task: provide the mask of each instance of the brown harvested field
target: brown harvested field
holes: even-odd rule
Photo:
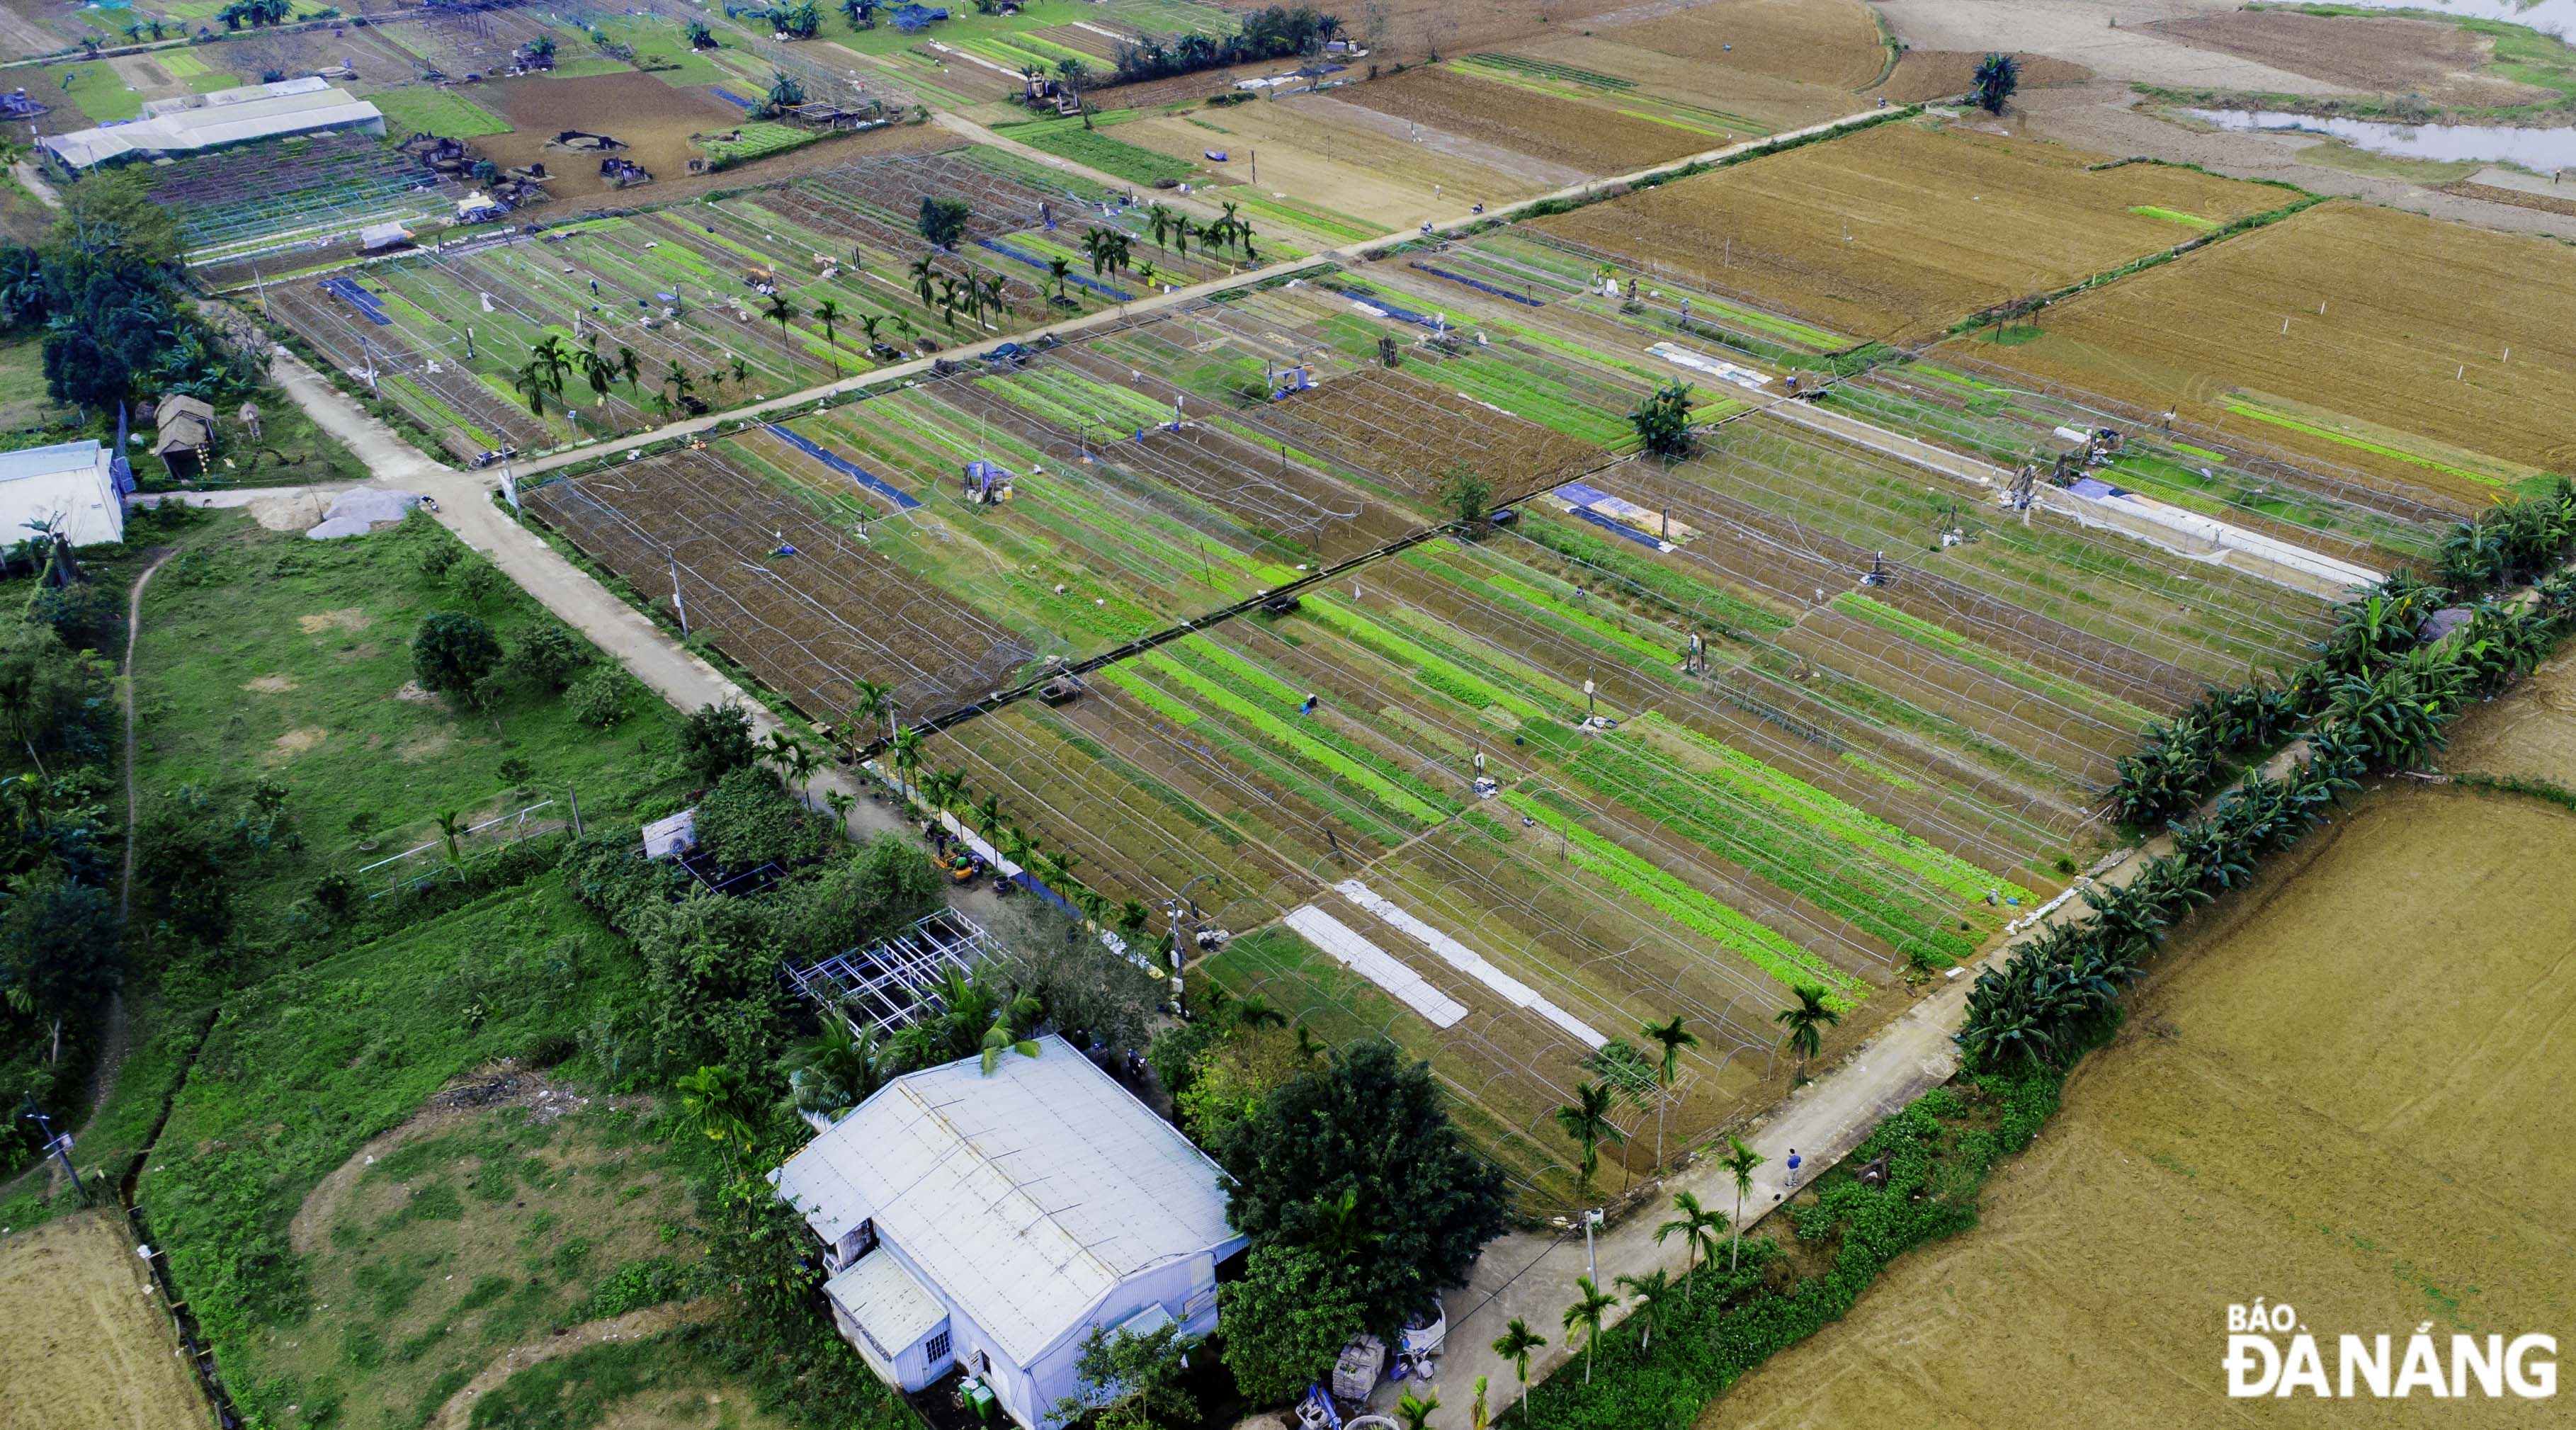
[[[2431,105],[2504,108],[2547,101],[2555,91],[2476,71],[2494,60],[2495,39],[2447,22],[2406,18],[2246,10],[2190,15],[2147,25],[2157,35],[2192,46],[2250,59],[2355,90],[2377,93],[2413,93]]]
[[[2089,172],[2101,155],[1915,121],[1883,125],[1535,222],[1540,231],[1732,291],[1855,339],[1921,338],[1994,303],[2059,287],[2194,237],[2192,226],[2131,211],[2149,205],[2219,223],[2278,206],[2292,196],[2283,190],[2161,165],[2133,164]]]
[[[1452,217],[1465,206],[1458,196],[1498,204],[1536,196],[1551,186],[1356,123],[1341,122],[1339,111],[1374,116],[1374,111],[1302,97],[1277,103],[1258,103],[1193,116],[1138,119],[1117,126],[1118,139],[1209,167],[1233,182],[1257,182],[1262,192],[1283,193],[1396,231],[1434,217]],[[1204,155],[1212,146],[1230,154],[1230,162],[1213,165]]]
[[[1320,382],[1314,390],[1285,398],[1271,406],[1271,419],[1329,454],[1411,489],[1415,495],[1434,500],[1449,468],[1470,452],[1499,500],[1564,480],[1600,457],[1597,449],[1544,426],[1471,401],[1444,387],[1401,371],[1365,368]]]
[[[497,81],[481,87],[474,98],[504,116],[513,132],[476,139],[473,147],[504,168],[542,161],[557,177],[549,187],[559,200],[611,191],[597,172],[597,158],[545,146],[561,130],[607,133],[627,146],[618,156],[637,163],[660,179],[686,177],[686,161],[705,152],[688,141],[692,133],[738,126],[744,113],[702,90],[673,88],[648,74],[632,71],[576,78],[534,77]],[[662,199],[658,183],[631,197],[646,201]]]
[[[1967,51],[1908,50],[1888,77],[1873,93],[1895,103],[1916,103],[1953,98],[1965,94],[1984,53]],[[2093,72],[2080,64],[2046,55],[2020,55],[2020,89],[2027,90],[2082,83],[2093,77]]]
[[[1335,90],[1334,97],[1432,129],[1488,141],[1541,160],[1598,175],[1619,174],[1722,146],[1724,140],[1698,131],[1621,114],[1617,110],[1474,77],[1443,67],[1424,67],[1401,75]]]
[[[2447,1367],[2452,1333],[2566,1333],[2576,1258],[2564,1230],[2576,1213],[2576,1143],[2557,1135],[2576,1077],[2556,1046],[2576,1009],[2576,908],[2546,873],[2576,856],[2576,816],[2539,801],[2394,786],[2312,837],[2306,860],[2239,898],[2229,925],[2191,936],[2138,998],[2119,1041],[2080,1066],[2056,1120],[1988,1184],[1977,1229],[1899,1260],[1844,1319],[1753,1372],[1701,1414],[1702,1428],[1896,1424],[1938,1430],[2268,1425],[2338,1427],[2428,1424],[2423,1398],[2230,1403],[2225,1396],[2226,1306],[2260,1297],[2291,1304],[2332,1367],[2338,1335],[2388,1335],[2396,1346],[2427,1321]],[[2536,1402],[2475,1396],[2439,1405],[2442,1425],[2523,1427],[2558,1422]]]
[[[1608,38],[1685,58],[1719,71],[1756,74],[1855,93],[1877,84],[1886,67],[1887,51],[1870,8],[1858,0],[1716,0],[1683,8],[1637,7],[1670,10],[1617,25],[1597,22],[1589,28]]]
[[[2530,191],[2463,180],[2442,185],[2440,191],[2451,195],[2566,216],[2576,216],[2576,202]]]
[[[199,1430],[213,1419],[184,1360],[166,1311],[116,1212],[93,1209],[0,1240],[0,1340],[0,1430]]]
[[[1514,47],[1510,52],[1632,81],[1638,93],[1697,105],[1754,120],[1775,130],[1798,127],[1855,112],[1867,105],[1845,88],[1812,83],[1749,69],[1728,69],[1646,47],[1647,31],[1634,26],[1616,30],[1585,33],[1571,29],[1552,38],[1537,38]],[[1709,148],[1724,141],[1710,139]]]
[[[2493,232],[2373,206],[2333,202],[2054,307],[2038,317],[2043,337],[1999,350],[1956,342],[1943,353],[1982,367],[2096,394],[2143,411],[2177,410],[2181,417],[2314,463],[2358,470],[2383,483],[2474,502],[2490,499],[2511,482],[2576,465],[2576,441],[2563,416],[2576,406],[2576,255],[2549,239]]]

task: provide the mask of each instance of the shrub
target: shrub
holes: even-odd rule
[[[567,690],[565,698],[574,718],[586,725],[604,729],[618,723],[626,713],[634,682],[623,671],[609,665],[599,665],[584,673]]]
[[[921,201],[917,222],[918,231],[925,240],[942,249],[951,247],[964,235],[971,212],[970,206],[961,200],[925,195]]]
[[[546,623],[524,634],[509,655],[508,666],[511,675],[549,693],[561,692],[591,661],[592,653],[588,645],[562,624]]]
[[[453,612],[436,612],[424,618],[413,637],[412,652],[416,676],[424,689],[434,692],[465,692],[492,673],[502,657],[501,646],[488,625],[477,617]]]
[[[684,718],[677,741],[677,752],[682,764],[702,783],[712,785],[730,772],[752,764],[756,756],[749,714],[737,707],[709,703]]]
[[[765,769],[746,765],[724,775],[698,804],[696,815],[696,831],[699,844],[728,871],[751,869],[767,863],[789,863],[817,852],[808,814],[785,793],[776,777]]]

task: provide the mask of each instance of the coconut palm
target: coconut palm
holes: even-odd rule
[[[1733,1134],[1727,1136],[1729,1152],[1719,1160],[1719,1165],[1728,1171],[1732,1177],[1737,1200],[1730,1254],[1730,1272],[1736,1269],[1740,1259],[1743,1201],[1751,1192],[1753,1171],[1768,1160],[1745,1144]]]
[[[837,300],[827,298],[817,304],[813,310],[813,315],[823,328],[835,378],[839,375],[835,324],[844,313]]]
[[[1520,1399],[1525,1402],[1529,1381],[1529,1360],[1532,1352],[1549,1344],[1545,1338],[1534,1333],[1523,1318],[1515,1317],[1508,1321],[1503,1333],[1492,1342],[1490,1347],[1494,1354],[1512,1362],[1519,1387]]]
[[[1004,1053],[1016,1053],[1029,1059],[1040,1056],[1040,1046],[1030,1035],[1044,1012],[1042,1004],[1033,996],[1021,995],[1000,1011],[982,1036],[980,1052],[982,1074],[988,1077],[994,1074]]]
[[[1640,1325],[1640,1352],[1650,1354],[1653,1335],[1663,1317],[1670,1313],[1678,1289],[1672,1283],[1669,1273],[1659,1268],[1642,1274],[1621,1274],[1614,1283],[1633,1297],[1631,1318]]]
[[[788,325],[800,312],[797,306],[784,292],[769,295],[767,314],[780,326],[782,350],[788,347]]]
[[[887,1075],[875,1029],[857,1030],[849,1019],[835,1009],[826,1011],[822,1019],[822,1037],[800,1053],[793,1078],[797,1105],[802,1109],[820,1113],[835,1120],[879,1090]]]
[[[1782,1010],[1775,1015],[1775,1021],[1788,1028],[1787,1043],[1798,1058],[1797,1079],[1803,1083],[1807,1062],[1821,1050],[1821,1029],[1839,1024],[1841,1014],[1826,1004],[1826,989],[1810,984],[1798,984],[1792,990],[1800,1001],[1796,1007]]]
[[[1679,1233],[1685,1238],[1686,1261],[1685,1272],[1686,1282],[1697,1261],[1713,1256],[1717,1232],[1730,1224],[1724,1216],[1703,1207],[1693,1192],[1684,1191],[1674,1194],[1674,1207],[1678,1215],[1660,1224],[1656,1230],[1656,1240],[1659,1245],[1672,1234]]]
[[[1395,1408],[1395,1416],[1407,1430],[1427,1430],[1430,1415],[1439,1408],[1440,1402],[1436,1393],[1426,1400],[1407,1390],[1401,1396]]]
[[[1600,1145],[1605,1141],[1618,1145],[1624,1144],[1624,1134],[1609,1120],[1615,1098],[1610,1090],[1598,1082],[1585,1082],[1576,1087],[1577,1103],[1556,1109],[1554,1116],[1562,1128],[1579,1145],[1578,1190],[1588,1187],[1598,1167]]]
[[[1588,1275],[1577,1280],[1580,1296],[1563,1312],[1563,1328],[1569,1335],[1569,1347],[1575,1333],[1580,1330],[1584,1338],[1585,1370],[1585,1385],[1591,1382],[1593,1349],[1602,1330],[1602,1315],[1617,1303],[1615,1298],[1603,1293]]]
[[[1656,1078],[1663,1095],[1658,1100],[1657,1137],[1655,1166],[1661,1167],[1665,1111],[1675,1084],[1682,1050],[1700,1045],[1696,1035],[1686,1030],[1682,1016],[1676,1015],[1667,1024],[1644,1023],[1640,1032],[1660,1046],[1661,1055],[1656,1064]]]

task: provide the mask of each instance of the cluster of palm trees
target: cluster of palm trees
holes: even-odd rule
[[[2124,986],[2135,978],[2175,922],[2216,895],[2248,884],[2262,859],[2295,843],[2327,819],[2335,800],[2373,769],[2419,766],[2442,746],[2449,722],[2471,704],[2537,664],[2563,635],[2576,608],[2576,576],[2558,573],[2541,581],[2528,608],[2483,600],[2447,639],[2419,640],[2420,619],[2453,599],[2451,592],[2401,572],[2350,606],[2317,660],[2285,684],[2284,709],[2308,715],[2307,754],[2277,778],[2257,772],[2224,795],[2206,817],[2171,822],[2172,846],[2121,887],[2087,889],[2085,917],[2056,925],[2019,947],[2002,967],[1979,975],[1958,1042],[1977,1065],[2060,1064],[2112,1015]]]
[[[1044,838],[1005,818],[1000,795],[988,793],[973,801],[964,774],[952,769],[922,770],[926,740],[919,726],[896,726],[892,686],[863,678],[853,678],[854,702],[847,727],[855,744],[875,744],[881,722],[893,730],[884,747],[899,779],[899,792],[907,802],[918,803],[931,817],[948,811],[976,830],[1005,860],[1022,867],[1074,905],[1092,925],[1136,929],[1145,925],[1151,913],[1140,900],[1112,901],[1072,877],[1082,858],[1069,849],[1046,849]]]
[[[253,28],[280,26],[290,17],[292,10],[291,0],[234,0],[218,12],[217,17],[228,30],[238,30],[247,25]],[[159,38],[159,26],[154,24],[155,38]]]
[[[1578,1194],[1587,1191],[1598,1170],[1602,1146],[1624,1147],[1628,1134],[1613,1121],[1619,1102],[1626,1101],[1641,1113],[1649,1103],[1656,1109],[1655,1166],[1663,1163],[1664,1118],[1678,1075],[1682,1053],[1701,1044],[1678,1014],[1666,1023],[1646,1023],[1639,1031],[1659,1052],[1651,1057],[1624,1039],[1612,1039],[1584,1061],[1598,1076],[1575,1087],[1575,1102],[1554,1110],[1555,1121],[1578,1148]],[[1804,1081],[1806,1064],[1820,1049],[1823,1030],[1839,1024],[1841,1013],[1830,1004],[1828,991],[1821,987],[1801,984],[1792,989],[1799,1002],[1774,1016],[1786,1030],[1787,1046],[1799,1057],[1798,1079]]]
[[[992,1076],[1006,1055],[1039,1056],[1035,1035],[1046,1015],[1042,1000],[1025,992],[1016,993],[987,978],[951,966],[916,996],[926,1014],[882,1041],[872,1029],[861,1030],[836,1011],[825,1012],[821,1038],[805,1050],[791,1078],[798,1107],[837,1120],[901,1073],[970,1057],[980,1057],[982,1074]]]
[[[161,19],[146,20],[126,25],[122,31],[131,43],[139,43],[146,33],[156,42],[165,38],[169,28]]]
[[[906,269],[913,282],[913,290],[925,307],[937,307],[944,324],[954,330],[957,312],[963,309],[980,325],[988,311],[1000,317],[1010,312],[1005,298],[1006,280],[997,275],[981,275],[971,272],[960,277],[941,273],[936,264],[936,254],[925,254]]]
[[[1145,213],[1156,245],[1169,248],[1177,255],[1186,259],[1190,243],[1196,239],[1206,253],[1239,248],[1247,262],[1257,261],[1258,255],[1253,243],[1255,231],[1251,222],[1241,217],[1239,203],[1223,201],[1221,216],[1201,224],[1185,213],[1159,202],[1149,205]]]

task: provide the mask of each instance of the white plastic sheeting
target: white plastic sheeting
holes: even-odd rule
[[[1314,905],[1303,905],[1286,913],[1283,922],[1335,959],[1383,989],[1437,1027],[1448,1028],[1463,1020],[1468,1010],[1369,939]]]
[[[1380,895],[1358,880],[1346,880],[1334,886],[1338,893],[1373,916],[1415,939],[1446,963],[1492,989],[1515,1006],[1533,1012],[1597,1051],[1607,1042],[1606,1037],[1449,935]]]

